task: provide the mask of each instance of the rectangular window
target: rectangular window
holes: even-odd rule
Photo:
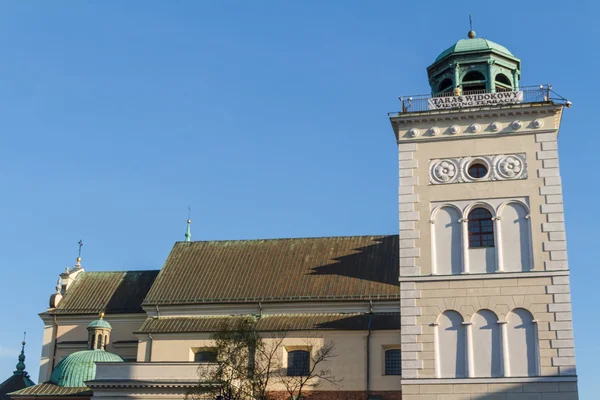
[[[288,351],[287,376],[308,376],[310,368],[310,355],[309,351],[303,350]]]
[[[209,349],[203,349],[195,352],[194,357],[194,362],[205,363],[213,363],[217,361],[217,353],[215,350]]]
[[[385,351],[385,375],[401,375],[401,349],[389,349]]]

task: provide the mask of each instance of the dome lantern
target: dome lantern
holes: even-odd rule
[[[104,313],[100,313],[99,319],[93,321],[87,326],[88,332],[88,350],[104,350],[109,343],[110,338],[110,334],[112,327],[108,322],[104,320]]]
[[[431,88],[432,96],[449,96],[453,95],[483,93],[518,90],[521,70],[520,60],[511,53],[506,47],[483,38],[477,38],[472,30],[468,34],[468,39],[461,39],[452,46],[440,53],[432,65],[427,68],[429,81]]]

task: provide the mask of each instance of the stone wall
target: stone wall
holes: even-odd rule
[[[542,376],[575,375],[575,364],[570,299],[569,276],[554,276],[495,279],[484,279],[414,282],[402,282],[403,298],[402,318],[415,328],[407,330],[408,325],[403,324],[402,338],[403,358],[403,378],[436,378],[434,340],[434,326],[440,314],[447,310],[454,310],[461,314],[467,323],[477,310],[487,309],[493,311],[501,322],[505,320],[508,313],[515,308],[523,308],[529,311],[537,322],[540,372]]]
[[[484,384],[480,383],[464,384],[446,384],[432,385],[428,384],[418,385],[403,385],[403,400],[578,400],[576,383],[572,382],[545,382],[543,383],[494,383]]]
[[[370,398],[377,398],[380,400],[401,400],[403,399],[401,391],[372,391],[368,393],[365,391],[310,391],[303,394],[303,397],[313,400],[367,400]],[[270,392],[269,394],[273,400],[290,400],[290,395],[286,392]]]

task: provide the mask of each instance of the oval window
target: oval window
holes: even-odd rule
[[[483,178],[487,175],[488,171],[488,170],[487,166],[479,162],[474,162],[476,163],[471,164],[468,169],[468,174],[471,178],[478,179]]]

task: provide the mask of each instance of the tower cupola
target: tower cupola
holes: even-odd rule
[[[521,70],[521,61],[503,46],[483,38],[477,38],[474,31],[470,31],[467,39],[460,40],[440,54],[433,63],[427,68],[429,81],[433,97],[465,94],[487,93],[518,90]]]
[[[99,319],[93,321],[87,326],[88,332],[88,350],[104,350],[108,344],[110,339],[110,334],[112,327],[104,318],[104,313],[100,313]]]

